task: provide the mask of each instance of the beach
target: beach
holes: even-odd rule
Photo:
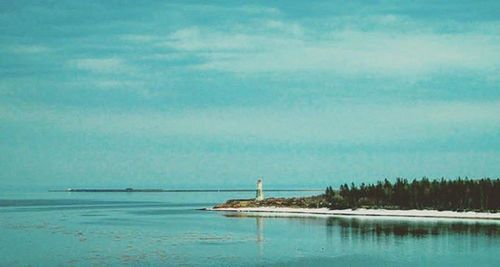
[[[285,216],[295,216],[299,215],[304,216],[366,216],[389,217],[404,217],[427,218],[471,219],[474,220],[498,220],[500,223],[500,213],[478,212],[469,211],[469,212],[445,211],[431,210],[399,210],[377,209],[368,209],[360,208],[355,210],[351,209],[332,210],[325,208],[299,208],[277,207],[247,207],[243,208],[210,208],[206,210],[215,211],[236,212],[245,213],[252,213],[269,214]]]

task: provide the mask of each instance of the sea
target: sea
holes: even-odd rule
[[[250,192],[204,192],[148,193],[128,192],[110,193],[48,192],[42,190],[31,192],[0,192],[0,266],[341,266],[500,266],[500,222],[441,219],[364,217],[287,217],[208,211],[203,209],[232,198],[250,198],[255,195]],[[307,192],[274,192],[270,197],[307,195]]]

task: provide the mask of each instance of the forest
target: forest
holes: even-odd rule
[[[326,188],[325,197],[328,206],[332,209],[359,208],[415,209],[429,209],[463,211],[489,211],[493,212],[500,211],[500,179],[491,179],[489,178],[477,179],[460,178],[451,180],[447,179],[430,180],[426,178],[412,180],[397,178],[395,182],[391,182],[387,179],[370,184],[362,183],[358,186],[353,183],[351,185],[345,184],[341,185],[339,190],[335,190],[330,186]]]

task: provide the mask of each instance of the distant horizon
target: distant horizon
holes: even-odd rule
[[[124,189],[131,188],[139,190],[142,189],[180,190],[233,190],[235,189],[249,191],[254,191],[256,186],[255,184],[256,180],[246,184],[225,186],[205,184],[199,185],[183,185],[169,186],[164,184],[150,185],[128,185],[118,184],[112,185],[94,184],[66,185],[30,185],[26,186],[22,185],[4,185],[0,190],[7,190],[22,191],[23,189],[30,190],[44,191],[74,189]],[[487,178],[492,179],[500,179],[500,177],[466,177],[425,177],[395,177],[370,180],[371,181],[365,180],[356,181],[352,180],[337,180],[336,184],[330,183],[326,183],[321,185],[317,184],[292,184],[294,185],[274,183],[267,184],[264,177],[264,191],[275,190],[295,190],[318,191],[325,190],[326,187],[331,186],[338,189],[341,185],[346,184],[350,185],[353,183],[359,186],[362,183],[369,184],[373,184],[379,181],[389,180],[391,182],[395,182],[397,178],[406,179],[410,181],[415,180],[413,179],[419,180],[426,178],[430,180],[439,180],[443,178],[446,180],[452,180],[463,179],[478,180]]]

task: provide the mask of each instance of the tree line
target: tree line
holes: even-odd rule
[[[471,210],[478,211],[495,211],[500,210],[500,179],[493,179],[487,178],[475,180],[466,178],[464,179],[459,178],[454,180],[441,179],[432,181],[427,178],[423,178],[419,180],[415,179],[411,181],[401,178],[397,178],[394,184],[387,179],[370,184],[362,183],[358,186],[353,183],[351,185],[345,184],[341,185],[339,190],[333,190],[331,186],[327,187],[325,193],[325,197],[331,209],[339,209],[365,207],[387,208],[398,209],[427,209],[450,210],[467,211]]]

